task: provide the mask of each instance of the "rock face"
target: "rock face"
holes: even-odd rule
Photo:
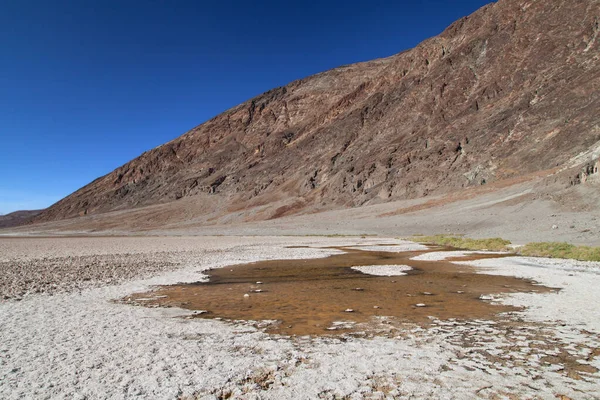
[[[340,67],[269,91],[219,115],[175,139],[146,153],[68,196],[35,218],[39,222],[168,202],[203,193],[228,212],[267,206],[266,219],[303,211],[350,206],[437,194],[572,164],[580,155],[600,147],[600,0],[499,0],[452,24],[442,33],[409,50],[388,58]]]

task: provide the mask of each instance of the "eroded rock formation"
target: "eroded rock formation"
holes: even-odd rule
[[[307,210],[350,206],[437,194],[562,166],[574,157],[600,144],[600,43],[599,34],[600,2],[585,0],[499,0],[452,24],[438,36],[425,41],[415,48],[384,59],[344,66],[273,89],[209,120],[172,141],[151,150],[66,197],[35,218],[38,222],[167,202],[199,194],[212,195],[227,212],[270,204],[273,209],[264,216],[271,218]]]

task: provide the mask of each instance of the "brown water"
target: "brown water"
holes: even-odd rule
[[[340,248],[346,253],[319,259],[264,261],[209,270],[209,282],[163,286],[152,292],[129,296],[122,301],[154,306],[173,306],[193,310],[206,310],[197,317],[239,320],[279,320],[280,324],[268,327],[268,331],[284,334],[307,335],[332,334],[340,331],[328,330],[334,321],[370,322],[373,316],[391,316],[399,321],[426,323],[431,316],[441,319],[472,319],[493,318],[497,313],[516,310],[512,307],[492,304],[478,297],[483,295],[518,292],[545,292],[551,290],[528,280],[476,273],[473,268],[449,263],[453,260],[470,260],[501,257],[497,255],[480,254],[443,261],[416,261],[410,259],[428,251],[414,251],[397,253]],[[403,276],[382,277],[364,274],[349,267],[356,266],[406,264],[414,269]]]

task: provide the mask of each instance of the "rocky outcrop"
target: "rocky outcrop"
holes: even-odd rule
[[[200,194],[209,195],[227,211],[272,206],[270,217],[316,209],[354,206],[397,199],[428,196],[562,166],[573,157],[600,142],[600,46],[599,32],[600,2],[585,0],[499,0],[452,24],[443,32],[412,49],[388,58],[340,67],[269,91],[206,122],[170,142],[149,151],[63,199],[35,218],[39,222],[168,202]]]
[[[600,160],[596,160],[581,166],[579,173],[570,181],[571,185],[575,185],[585,183],[594,175],[598,174],[600,167]]]

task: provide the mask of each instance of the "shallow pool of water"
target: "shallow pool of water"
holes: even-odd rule
[[[411,258],[429,251],[392,252],[359,250],[350,248],[338,248],[346,252],[320,259],[263,261],[210,270],[208,282],[162,286],[151,292],[128,296],[122,301],[150,306],[163,306],[205,311],[198,318],[220,318],[230,320],[278,320],[277,324],[269,326],[268,331],[281,334],[302,335],[333,334],[348,330],[336,329],[335,322],[344,321],[367,324],[375,316],[389,316],[403,322],[427,323],[430,316],[439,319],[473,319],[492,318],[500,312],[511,311],[513,307],[494,304],[479,297],[510,292],[543,292],[552,290],[523,279],[477,273],[473,267],[456,265],[448,261],[416,261]],[[362,273],[350,267],[375,265],[406,265],[412,267],[404,276],[376,276]],[[455,259],[466,260],[502,257],[497,254],[476,254]]]

